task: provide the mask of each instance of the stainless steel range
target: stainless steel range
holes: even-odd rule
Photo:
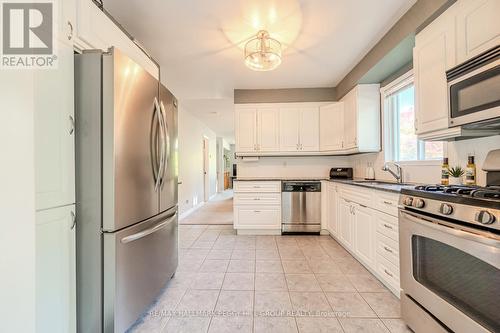
[[[427,185],[401,191],[399,215],[400,225],[401,304],[403,320],[416,332],[500,332],[500,186],[475,187]]]

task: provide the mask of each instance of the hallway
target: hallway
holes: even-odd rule
[[[233,190],[227,190],[218,194],[204,205],[189,215],[179,221],[179,224],[184,225],[233,225]]]

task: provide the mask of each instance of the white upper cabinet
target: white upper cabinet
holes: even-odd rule
[[[344,124],[343,141],[343,149],[346,153],[369,152],[376,152],[380,151],[380,99],[379,84],[359,84],[341,99],[344,105],[343,120]]]
[[[474,1],[459,1],[457,4],[457,31],[457,43],[456,48],[457,64],[461,63],[491,48],[500,44],[500,21],[498,18],[500,11],[500,0],[478,0]]]
[[[59,39],[55,40],[58,60],[58,68],[50,69],[42,69],[34,71],[34,107],[35,161],[36,209],[40,210],[67,205],[75,203],[75,174],[74,127],[74,61],[73,46],[67,35],[59,35]],[[56,21],[59,28],[64,30],[66,26],[61,22],[69,22],[66,14],[70,14],[69,4],[63,3],[64,11],[60,11]]]
[[[159,78],[159,69],[151,59],[115,24],[112,21],[105,13],[98,8],[92,0],[68,0],[69,1],[76,1],[76,14],[77,12],[76,27],[74,24],[75,35],[74,42],[76,47],[81,50],[92,49],[99,49],[106,51],[113,46],[118,48],[134,61],[156,78]]]
[[[243,152],[252,152],[257,151],[257,109],[253,108],[237,108],[235,111],[235,118],[236,146],[236,151]]]
[[[280,109],[280,151],[298,151],[299,149],[300,113],[300,109],[297,107],[284,107]]]
[[[257,150],[265,152],[272,152],[279,151],[279,110],[276,108],[260,108],[257,112]]]
[[[448,126],[448,104],[446,70],[452,67],[456,64],[455,53],[455,19],[454,15],[441,15],[431,24],[416,36],[415,47],[413,53],[415,84],[415,106],[416,110],[415,127],[416,133],[420,134],[438,130],[446,129]]]
[[[320,151],[324,152],[340,150],[343,148],[344,128],[344,103],[339,102],[320,107]]]
[[[300,123],[300,130],[299,134],[300,140],[300,150],[303,151],[315,152],[319,151],[319,107],[310,107],[308,108],[302,108],[300,112],[299,125]]]

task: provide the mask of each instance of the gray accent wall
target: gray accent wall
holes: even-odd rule
[[[305,102],[319,102],[336,101],[336,92],[335,88],[293,88],[289,89],[234,89],[234,104],[257,103],[282,103]]]

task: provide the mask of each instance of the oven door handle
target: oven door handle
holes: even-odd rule
[[[456,225],[451,223],[426,216],[425,217],[407,212],[409,211],[399,210],[402,216],[412,222],[425,225],[426,226],[442,232],[450,233],[457,237],[500,248],[500,237],[492,233]]]

